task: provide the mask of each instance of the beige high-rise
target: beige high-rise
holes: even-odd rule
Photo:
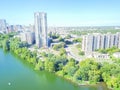
[[[47,14],[43,12],[37,12],[35,13],[34,14],[35,29],[35,33],[36,45],[38,48],[44,47],[45,48],[49,47],[48,46],[47,32]]]

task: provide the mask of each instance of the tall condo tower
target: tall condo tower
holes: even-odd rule
[[[35,14],[34,12],[34,16],[35,28],[35,36],[36,42],[36,46],[39,48],[43,47],[46,48],[48,47],[48,43],[47,32],[47,14],[43,12],[36,12]]]

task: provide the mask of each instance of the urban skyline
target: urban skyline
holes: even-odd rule
[[[1,0],[0,11],[0,57],[1,55],[0,64],[0,76],[0,90],[55,90],[53,89],[60,90],[110,90],[120,90],[120,9],[120,1],[116,0],[62,0],[5,0]]]
[[[64,0],[66,1],[60,0],[50,0],[52,1],[46,0],[41,0],[37,1],[31,0],[24,0],[26,1],[20,0],[21,1],[11,0],[10,2],[6,0],[2,0],[1,3],[0,9],[1,13],[0,18],[4,18],[11,24],[24,24],[26,25],[35,23],[34,22],[34,18],[33,13],[37,11],[44,11],[48,13],[48,26],[115,26],[120,25],[120,17],[119,19],[120,14],[119,10],[120,6],[119,5],[120,1],[116,0],[103,0],[97,1],[99,0],[94,0],[90,1],[86,0],[81,1],[77,0],[72,1]],[[10,7],[5,7],[8,6],[11,5]],[[5,3],[8,2],[10,3]]]

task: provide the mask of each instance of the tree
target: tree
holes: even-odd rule
[[[67,41],[66,39],[65,44],[72,44],[72,42],[68,40]]]
[[[45,70],[50,72],[54,72],[55,71],[54,62],[53,62],[48,59],[46,59],[45,62]]]
[[[71,35],[69,34],[64,38],[66,39],[70,39],[71,37]]]
[[[3,42],[3,43],[2,47],[3,45],[3,50],[8,51],[10,48],[9,44],[9,40],[7,39],[6,38]]]
[[[56,39],[59,38],[60,35],[55,33],[54,33],[52,34],[51,35],[52,39]]]
[[[47,56],[46,52],[42,52],[41,55],[43,57],[47,57]]]
[[[59,42],[64,42],[64,39],[61,37],[58,38]]]
[[[74,59],[70,59],[67,64],[63,67],[63,72],[64,70],[65,75],[73,76],[77,68],[76,68]]]
[[[57,44],[53,46],[54,51],[55,50],[59,50],[60,48],[64,48],[65,44],[63,43],[59,43],[61,44]]]
[[[55,71],[54,62],[50,61],[48,65],[50,65],[47,67],[49,67],[48,71],[50,72],[54,72]]]
[[[81,70],[79,68],[75,73],[73,77],[75,81],[80,82],[81,82],[83,77],[82,78]]]
[[[60,52],[61,57],[62,55],[66,55],[66,51],[63,47],[62,49],[61,47]]]
[[[72,41],[75,43],[80,42],[81,43],[82,42],[82,38],[77,38]]]
[[[39,60],[37,64],[36,62],[35,69],[36,70],[44,70],[44,62],[40,60]]]
[[[80,51],[79,54],[79,55],[83,55],[81,56],[85,55],[85,52],[84,51]]]
[[[89,81],[93,83],[95,83],[99,82],[101,78],[100,77],[101,75],[100,70],[90,70],[88,74],[89,76]]]

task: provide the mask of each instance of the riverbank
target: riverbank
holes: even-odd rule
[[[95,89],[96,90],[96,88],[92,87],[88,88],[90,87],[79,87],[72,84],[63,79],[60,78],[54,75],[54,73],[50,73],[46,71],[35,71],[33,67],[32,68],[30,63],[25,61],[26,60],[22,60],[16,56],[15,56],[10,52],[6,52],[8,53],[3,52],[3,49],[0,49],[0,79],[1,80],[0,83],[0,90],[84,90],[88,89],[91,90]]]
[[[75,81],[71,80],[71,78],[66,78],[62,76],[60,76],[54,72],[50,72],[52,73],[58,77],[67,81],[74,85],[79,87],[83,86],[88,87],[95,87],[95,88],[99,86],[103,87],[101,88],[106,88],[104,89],[102,90],[110,90],[108,89],[107,88],[107,87],[104,82],[104,84],[102,83],[101,83],[97,84],[99,83],[95,84],[91,84],[88,82],[84,82],[84,81],[80,83],[78,83]],[[39,70],[35,70],[35,69],[34,65],[29,62],[28,61],[27,59],[27,66],[28,66],[32,69],[38,72],[39,72]],[[11,52],[16,58],[17,56],[17,58],[22,60],[22,62],[26,63],[26,59],[25,61],[24,59],[20,57],[16,54],[12,52]],[[48,72],[47,70],[46,72]],[[45,71],[45,70],[44,69],[44,71]],[[40,70],[40,72],[41,72],[41,71]]]
[[[80,83],[79,83],[75,81],[71,79],[73,78],[69,78],[62,76],[59,75],[55,72],[51,72],[54,74],[59,77],[64,79],[69,82],[70,82],[75,85],[80,87],[83,86],[90,87],[90,86],[94,87],[98,87],[98,85],[96,84],[91,84],[87,82],[84,82],[84,81]],[[31,64],[33,69],[35,70],[35,64],[31,63],[29,60],[25,59],[26,55],[25,55],[24,59],[22,56],[22,59],[20,54],[16,54],[15,52],[11,51],[11,53],[12,53],[19,58],[23,60],[21,61],[26,61],[30,64]],[[107,86],[104,86],[100,85],[105,88]],[[21,51],[23,50],[19,50],[17,51]],[[104,89],[102,90],[106,90],[108,89]],[[28,49],[24,50],[27,51],[27,50]],[[21,53],[23,53],[22,51]],[[32,52],[31,51],[31,53],[32,53]],[[46,71],[46,70],[45,69],[45,71]]]
[[[83,86],[92,87],[90,86],[95,87],[103,87],[102,90],[114,90],[111,88],[107,88],[107,84],[106,86],[105,82],[98,82],[95,84],[96,83],[91,83],[88,81],[81,81],[81,83],[79,83],[73,80],[70,79],[72,78],[66,78],[57,74],[54,74],[57,76],[68,81],[69,82],[75,85],[80,87]]]
[[[40,70],[51,72],[58,75],[63,77],[65,79],[70,81],[71,82],[77,83],[78,85],[82,84],[83,85],[88,84],[92,85],[93,83],[97,84],[95,83],[103,81],[107,84],[107,87],[115,88],[119,88],[120,85],[119,84],[120,79],[119,76],[119,60],[114,64],[104,63],[100,64],[102,63],[97,62],[93,59],[87,59],[80,62],[78,62],[75,60],[71,58],[69,60],[66,56],[66,54],[63,49],[63,47],[60,51],[60,54],[56,55],[55,55],[51,53],[43,52],[45,53],[38,53],[36,51],[30,52],[32,51],[28,50],[28,46],[27,43],[23,42],[20,41],[19,38],[13,38],[9,39],[9,37],[7,41],[6,39],[3,44],[2,42],[1,44],[4,50],[10,51],[17,55],[20,59],[22,59],[31,64],[32,64],[34,69],[39,71]],[[40,57],[42,57],[42,59],[37,57],[37,54],[39,54]],[[91,83],[87,83],[83,81],[88,81]],[[0,39],[3,40],[5,39]]]

